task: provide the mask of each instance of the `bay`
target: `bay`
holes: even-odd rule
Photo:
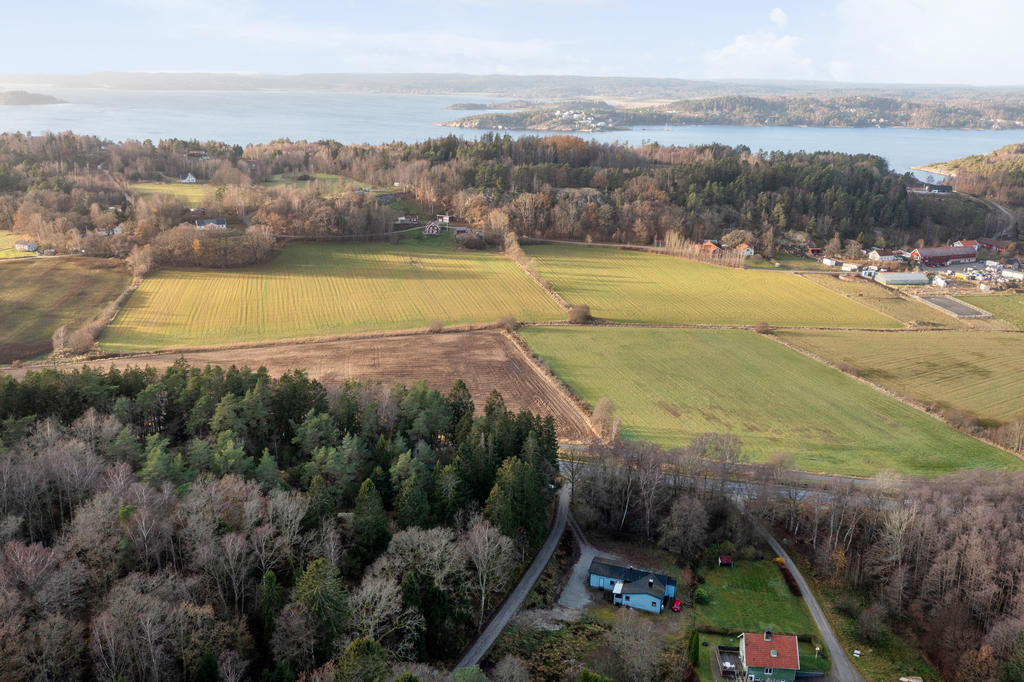
[[[450,134],[473,139],[488,131],[439,127],[438,122],[458,118],[467,113],[446,108],[456,102],[502,100],[484,95],[425,95],[276,91],[141,91],[18,87],[64,99],[67,104],[0,107],[0,132],[51,132],[70,131],[121,141],[126,139],[153,140],[172,138],[221,141],[241,145],[282,139],[307,140],[334,139],[344,144],[414,142]],[[1024,141],[1024,130],[957,130],[872,128],[753,127],[708,125],[637,128],[631,130],[578,134],[585,138],[636,145],[646,142],[680,146],[715,143],[746,146],[755,151],[828,151],[876,154],[885,158],[893,169],[901,173],[917,166],[990,151],[1007,144]],[[563,134],[515,131],[513,136]]]

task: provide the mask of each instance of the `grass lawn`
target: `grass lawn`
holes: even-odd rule
[[[755,461],[765,461],[774,453],[792,454],[796,466],[805,471],[867,477],[884,470],[931,477],[967,467],[1024,467],[1020,460],[966,436],[931,417],[769,339],[744,330],[656,329],[601,327],[534,327],[521,330],[524,339],[576,393],[593,406],[602,396],[612,399],[626,437],[649,440],[667,447],[686,446],[697,433],[733,433],[741,438],[744,452]]]
[[[169,182],[165,183],[153,182],[139,183],[130,185],[131,190],[138,196],[147,197],[159,194],[169,194],[174,196],[187,206],[193,207],[201,205],[205,200],[208,192],[212,192],[214,188],[210,185],[205,183],[189,183]]]
[[[40,258],[30,262],[5,264],[0,279],[0,356],[0,362],[31,358],[47,353],[51,350],[51,336],[58,327],[65,325],[73,329],[92,319],[106,303],[118,296],[128,284],[129,278],[122,264],[113,260],[82,258]]]
[[[543,277],[570,303],[587,303],[595,316],[616,321],[721,325],[751,325],[762,321],[774,326],[820,326],[882,328],[901,327],[900,323],[850,299],[838,295],[790,273],[725,268],[661,255],[610,248],[556,245],[527,246],[526,253],[536,259]]]
[[[778,566],[769,560],[753,561],[737,561],[732,569],[718,567],[704,571],[705,582],[703,586],[710,596],[709,603],[695,605],[697,630],[714,629],[736,632],[760,632],[767,628],[778,634],[797,634],[817,636],[818,631],[802,598],[792,595],[787,588]]]
[[[779,336],[836,363],[848,364],[864,377],[922,402],[967,411],[986,421],[1000,423],[1024,418],[1024,335],[994,332],[956,332],[884,333],[852,331],[779,330]]]
[[[436,320],[445,324],[486,323],[510,314],[521,320],[563,320],[565,312],[513,262],[490,253],[454,249],[448,237],[424,240],[409,238],[393,246],[382,242],[341,244],[300,244],[288,246],[269,263],[234,270],[164,269],[144,281],[100,342],[107,351],[129,352],[172,347],[218,345],[238,342],[331,335],[367,331],[424,328]]]
[[[842,294],[909,325],[936,326],[960,328],[964,325],[956,318],[918,301],[901,297],[883,286],[859,276],[849,275],[844,279],[831,275],[807,274],[807,279],[824,287]]]
[[[325,196],[339,194],[347,190],[356,190],[366,185],[355,180],[334,174],[320,173],[309,174],[310,180],[300,180],[288,177],[283,174],[275,174],[264,185],[268,187],[292,186],[303,187],[316,186],[320,188],[320,193]]]
[[[833,269],[828,266],[824,266],[821,262],[814,259],[785,254],[781,254],[769,259],[765,259],[755,265],[750,258],[747,259],[746,264],[748,268],[774,270],[813,270],[828,271]],[[773,261],[780,263],[777,269]]]
[[[967,303],[986,311],[1010,323],[1020,329],[1024,329],[1024,295],[1016,294],[991,294],[987,295],[961,295],[955,297]]]
[[[34,252],[24,252],[15,250],[14,246],[15,242],[24,239],[30,239],[30,237],[6,231],[0,231],[0,259],[34,257],[38,254]]]

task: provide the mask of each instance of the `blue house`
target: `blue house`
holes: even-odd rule
[[[661,613],[666,599],[675,597],[677,583],[675,579],[649,570],[625,566],[596,558],[592,561],[589,571],[589,583],[591,587],[612,592],[613,603],[654,613]]]

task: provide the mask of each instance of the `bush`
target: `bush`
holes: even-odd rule
[[[692,666],[697,666],[699,661],[700,646],[698,633],[696,629],[693,629],[690,634],[687,646],[687,656],[689,661]]]
[[[877,645],[884,644],[888,639],[890,635],[890,631],[885,621],[885,612],[884,608],[881,604],[876,602],[860,613],[857,619],[861,636],[864,640],[873,645]]]
[[[779,562],[776,560],[789,590],[794,596],[802,597],[802,593],[791,571],[785,563],[786,562]]]
[[[764,262],[764,258],[759,254],[755,254],[749,257],[751,263],[756,265],[760,264]]]
[[[498,321],[498,325],[507,331],[512,332],[517,328],[518,324],[516,318],[513,316],[509,315],[501,318]]]
[[[839,611],[850,618],[857,618],[861,610],[860,604],[858,600],[854,595],[848,594],[843,594],[837,601],[836,606]]]
[[[443,329],[443,323],[439,320],[435,320],[430,323],[428,328],[431,333],[440,333]]]
[[[568,316],[569,323],[574,324],[586,324],[592,320],[589,304],[575,304],[570,310]]]
[[[848,363],[841,362],[836,364],[837,369],[843,372],[851,375],[856,377],[860,377],[860,374],[856,367]]]
[[[765,335],[773,333],[773,328],[767,322],[761,321],[754,325],[753,329],[756,333]]]
[[[695,603],[702,605],[707,605],[710,601],[710,595],[705,587],[702,586],[695,589],[694,594],[694,599]]]

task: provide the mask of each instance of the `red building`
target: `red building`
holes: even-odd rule
[[[969,263],[976,262],[977,256],[975,249],[969,246],[961,247],[951,246],[949,247],[942,247],[922,248],[913,250],[910,255],[911,259],[927,267],[941,267],[956,263]]]

